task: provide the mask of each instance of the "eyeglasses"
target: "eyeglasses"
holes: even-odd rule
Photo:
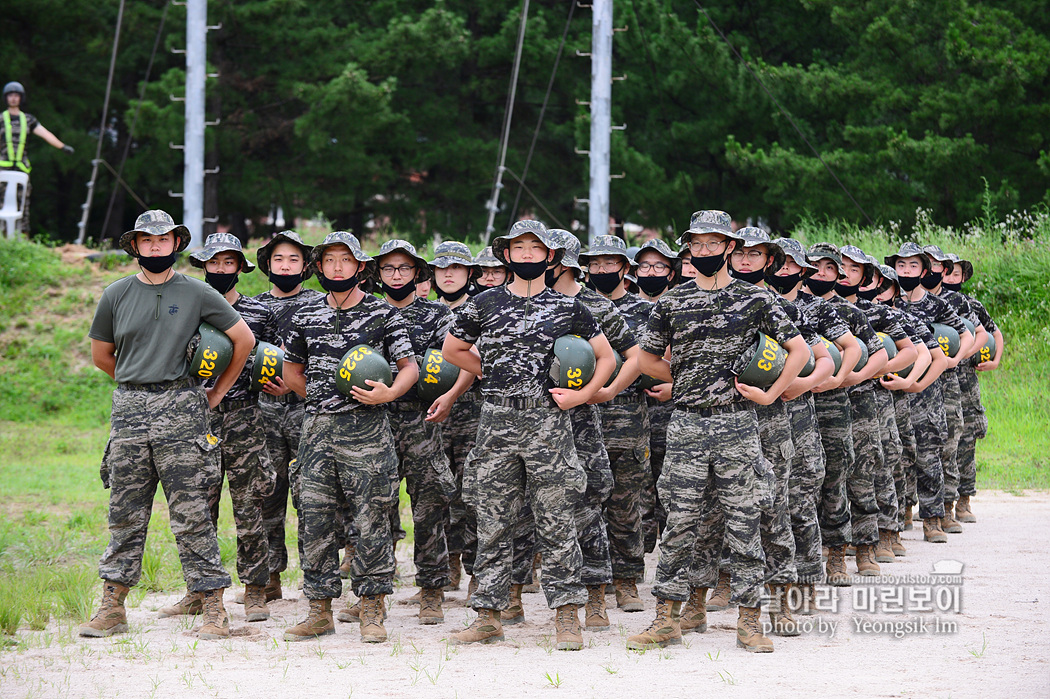
[[[665,263],[662,262],[652,263],[643,262],[638,264],[638,272],[644,272],[655,271],[659,273],[665,273],[670,271],[671,267]]]
[[[417,268],[413,265],[403,265],[399,266],[385,265],[379,268],[380,272],[388,276],[393,276],[394,272],[399,272],[402,277],[407,276]]]
[[[505,277],[506,271],[502,268],[484,268],[479,275],[482,277]]]
[[[690,241],[688,244],[691,252],[699,252],[708,251],[713,253],[717,253],[725,247],[728,241],[724,240],[711,242]]]
[[[593,261],[588,264],[588,271],[595,273],[616,272],[621,270],[623,265],[623,261],[609,262],[604,263]]]
[[[746,256],[748,260],[754,261],[758,261],[766,257],[766,253],[762,251],[756,250],[746,251],[748,252],[742,251],[734,251],[731,255],[732,258],[739,260]]]

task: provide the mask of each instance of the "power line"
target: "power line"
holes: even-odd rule
[[[559,228],[567,229],[567,226],[558,219],[526,185],[523,180],[516,175],[513,171],[505,167],[504,171],[512,177],[541,208],[551,220],[555,222]]]

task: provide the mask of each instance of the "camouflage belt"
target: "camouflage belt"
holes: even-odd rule
[[[429,406],[419,401],[394,401],[386,404],[387,409],[396,412],[424,412],[428,410]]]
[[[199,381],[187,378],[162,382],[142,384],[126,383],[118,383],[118,389],[130,391],[155,392],[162,392],[190,388],[194,388],[200,385]]]
[[[480,393],[476,391],[468,391],[461,395],[457,400],[457,402],[469,403],[473,403],[482,402],[483,399]]]
[[[704,408],[690,406],[676,405],[674,409],[705,417],[711,417],[715,415],[736,412],[746,410],[754,410],[750,402],[737,401],[726,405],[703,407]]]
[[[245,408],[250,406],[257,405],[257,398],[248,398],[250,399],[238,400],[222,400],[219,405],[214,408],[214,411],[218,413],[226,413]]]
[[[540,398],[506,397],[484,396],[483,402],[502,407],[507,407],[522,410],[541,408],[557,407],[557,404],[550,397]]]
[[[648,396],[642,393],[631,393],[625,392],[618,395],[611,400],[604,403],[607,405],[614,405],[635,404],[644,403]]]
[[[260,402],[289,404],[296,404],[303,401],[304,399],[293,391],[286,394],[279,396],[260,392]]]

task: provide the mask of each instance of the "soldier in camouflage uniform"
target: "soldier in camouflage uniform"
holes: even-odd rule
[[[209,514],[208,492],[221,475],[215,453],[219,441],[209,433],[208,410],[217,406],[238,376],[255,341],[250,330],[220,294],[205,283],[173,271],[177,253],[187,247],[191,234],[163,211],[155,210],[139,215],[134,229],[121,235],[120,246],[139,261],[141,272],[111,284],[103,293],[89,332],[94,364],[117,381],[111,413],[111,431],[100,471],[105,487],[111,487],[109,525],[111,540],[98,566],[103,585],[103,602],[94,617],[79,628],[81,636],[104,637],[128,631],[124,599],[141,575],[143,550],[157,485],[162,483],[188,591],[203,594],[201,639],[229,637],[229,621],[221,600],[231,578],[222,567],[215,526]],[[233,345],[232,358],[212,389],[205,389],[191,375],[185,349],[203,320],[227,334]]]
[[[738,604],[737,645],[753,652],[772,652],[772,643],[763,634],[759,619],[765,561],[760,536],[761,511],[773,505],[775,478],[767,461],[762,457],[754,403],[771,404],[797,376],[810,354],[804,340],[768,292],[731,278],[725,261],[743,238],[732,231],[730,215],[719,211],[695,212],[680,242],[688,244],[698,276],[695,283],[678,286],[659,300],[652,310],[642,345],[641,370],[655,378],[673,382],[675,409],[667,432],[667,456],[657,489],[668,510],[667,528],[662,539],[654,593],[658,600],[656,618],[647,630],[628,639],[629,650],[681,642],[680,606],[689,597],[693,609],[704,609],[707,590],[716,582],[723,534],[730,550],[733,602]],[[789,352],[781,377],[766,391],[740,383],[734,376],[746,366],[757,329],[776,339]],[[723,509],[725,530],[700,529],[708,505]],[[689,581],[694,563],[703,586],[691,591]],[[707,553],[706,560],[693,561],[696,551]],[[668,346],[672,349],[670,364],[663,358]],[[707,630],[704,622],[696,630]]]
[[[362,640],[372,643],[386,641],[384,597],[391,593],[395,564],[389,513],[398,500],[397,454],[387,410],[382,406],[407,393],[419,376],[411,341],[403,317],[387,303],[362,292],[358,285],[363,277],[374,276],[375,261],[363,252],[356,237],[349,232],[333,231],[313,250],[312,262],[328,294],[321,300],[304,305],[291,316],[285,342],[284,381],[307,400],[299,451],[293,466],[292,482],[300,482],[299,507],[303,545],[304,592],[311,606],[307,620],[285,631],[284,638],[293,642],[335,633],[330,601],[342,594],[338,555],[345,533],[336,515],[345,502],[350,508],[358,538],[350,573],[353,592],[361,599],[360,626]],[[338,391],[336,380],[347,352],[362,343],[395,364],[399,374],[389,387],[377,381],[367,380],[368,390],[354,385],[351,396]]]
[[[490,289],[471,298],[464,306],[443,346],[444,359],[481,378],[483,402],[477,438],[464,470],[464,499],[476,508],[478,520],[478,549],[474,573],[479,583],[469,602],[479,615],[468,629],[452,636],[453,643],[494,642],[503,638],[501,611],[509,607],[513,537],[523,500],[529,496],[535,520],[535,530],[544,565],[544,590],[549,608],[556,608],[556,649],[574,650],[583,648],[577,608],[588,598],[581,580],[582,558],[573,515],[587,488],[587,476],[577,454],[568,409],[585,404],[611,375],[614,365],[612,350],[585,304],[545,288],[542,278],[548,265],[561,257],[551,234],[538,221],[520,221],[493,243],[493,252],[515,275],[509,286]],[[580,389],[549,388],[548,374],[552,364],[554,340],[569,333],[588,339],[597,359],[594,377]]]

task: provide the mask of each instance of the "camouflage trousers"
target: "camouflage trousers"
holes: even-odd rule
[[[823,581],[822,544],[817,507],[825,471],[825,458],[816,420],[816,415],[812,394],[808,393],[786,403],[791,426],[794,455],[790,463],[788,504],[792,531],[795,542],[795,563],[799,584],[815,584]]]
[[[649,444],[650,426],[647,407],[642,396],[631,396],[631,400],[624,399],[604,404],[600,408],[603,436],[611,465],[614,483],[612,492],[605,502],[604,514],[607,527],[613,579],[641,579],[644,574],[644,544],[641,519],[641,496],[651,475],[649,459]]]
[[[298,451],[302,424],[306,414],[304,402],[286,402],[260,396],[259,406],[264,417],[267,446],[276,475],[275,487],[272,494],[263,499],[262,512],[268,542],[270,574],[281,573],[288,568],[288,552],[286,544],[285,526],[289,496],[291,491],[294,508],[298,509],[300,488],[298,483],[292,484],[289,479],[289,464],[295,457]],[[300,531],[299,544],[300,561],[302,558],[302,539]]]
[[[947,431],[941,389],[942,381],[938,379],[920,393],[908,393],[912,423],[916,447],[916,491],[919,508],[919,518],[924,519],[944,516],[944,476],[941,461]]]
[[[268,540],[263,515],[263,499],[273,492],[276,477],[266,444],[263,415],[256,401],[250,400],[236,403],[222,403],[210,415],[211,433],[220,439],[220,479],[212,484],[208,497],[213,524],[217,526],[223,475],[228,483],[237,536],[237,573],[241,583],[266,586],[270,578]]]
[[[400,464],[399,473],[403,475],[411,504],[414,536],[414,561],[416,569],[416,585],[426,588],[442,588],[450,583],[449,556],[445,528],[445,515],[449,502],[456,492],[456,485],[442,441],[441,425],[425,421],[426,410],[402,410],[390,407],[390,423]]]
[[[345,413],[309,414],[303,422],[299,453],[292,467],[291,480],[301,485],[299,512],[303,553],[304,593],[308,599],[340,598],[342,589],[339,573],[339,551],[344,543],[345,530],[337,515],[346,504],[358,535],[355,554],[351,562],[350,575],[353,592],[359,596],[392,593],[395,564],[389,513],[398,500],[397,456],[386,410],[379,408],[360,408]]]
[[[899,471],[895,471],[894,475],[899,507],[898,521],[903,528],[904,507],[914,506],[918,503],[916,486],[917,460],[915,433],[911,418],[911,402],[908,394],[900,391],[895,391],[891,393],[894,403],[894,412],[901,443],[901,457]]]
[[[463,489],[465,502],[476,507],[478,526],[478,548],[473,572],[479,587],[469,602],[473,608],[506,609],[508,604],[513,552],[513,539],[522,506],[528,498],[534,516],[536,541],[543,558],[544,578],[543,590],[549,607],[554,608],[568,604],[583,605],[588,597],[581,580],[582,561],[574,514],[586,488],[587,478],[577,456],[570,419],[567,414],[554,407],[517,407],[486,401],[482,405],[476,442],[465,464]]]
[[[850,516],[850,504],[847,492],[847,479],[852,470],[855,457],[850,401],[845,389],[836,389],[813,395],[818,429],[825,455],[825,476],[821,486],[820,498],[818,502],[818,513],[823,544],[832,547],[842,546],[850,543],[852,535]]]
[[[944,444],[942,448],[942,461],[945,502],[952,503],[958,499],[960,472],[958,453],[961,438],[964,431],[964,422],[961,389],[957,370],[948,370],[941,377],[945,419],[947,429]]]
[[[878,526],[879,508],[875,493],[875,474],[884,468],[884,459],[882,450],[877,407],[872,386],[849,392],[855,456],[854,465],[847,477],[847,492],[850,502],[852,544],[858,545],[873,545],[879,541]]]
[[[958,496],[971,496],[976,494],[976,443],[978,439],[983,439],[987,434],[988,423],[984,408],[981,402],[980,388],[976,369],[970,366],[959,367],[958,377],[961,391],[964,422],[964,428],[959,442],[958,457],[960,476]]]
[[[472,575],[477,546],[477,522],[474,510],[465,504],[462,494],[463,468],[468,455],[475,442],[482,403],[475,394],[466,394],[453,405],[449,417],[443,425],[443,433],[446,453],[457,484],[456,493],[450,501],[445,522],[449,554],[460,554],[463,566],[468,575]]]
[[[229,587],[232,580],[222,565],[215,527],[209,512],[208,493],[221,478],[217,456],[218,440],[209,433],[208,405],[204,389],[187,381],[171,382],[175,388],[158,391],[132,390],[123,384],[112,394],[111,431],[102,464],[103,482],[110,488],[109,511],[110,541],[99,563],[100,578],[132,587],[140,580],[145,541],[158,483],[162,485],[168,504],[171,529],[175,539],[187,589],[196,592]]]
[[[650,462],[651,478],[646,480],[640,500],[644,545],[644,553],[653,552],[666,523],[666,512],[657,495],[656,484],[661,474],[666,450],[666,432],[674,407],[671,401],[661,403],[655,399],[646,397],[650,423]]]
[[[900,500],[898,499],[896,487],[901,469],[901,440],[897,424],[894,402],[890,392],[877,385],[874,390],[883,456],[883,466],[874,475],[875,494],[879,509],[877,521],[879,530],[900,531]]]
[[[689,597],[691,586],[712,587],[716,585],[724,539],[729,551],[729,570],[733,605],[752,607],[760,606],[765,564],[760,532],[762,510],[771,508],[775,486],[773,474],[761,453],[757,416],[752,408],[737,405],[737,410],[722,410],[709,416],[678,410],[673,413],[667,432],[667,450],[663,469],[657,486],[660,498],[667,508],[667,528],[661,540],[659,561],[653,593],[658,598],[683,601]],[[725,527],[702,527],[710,508],[721,509]]]

